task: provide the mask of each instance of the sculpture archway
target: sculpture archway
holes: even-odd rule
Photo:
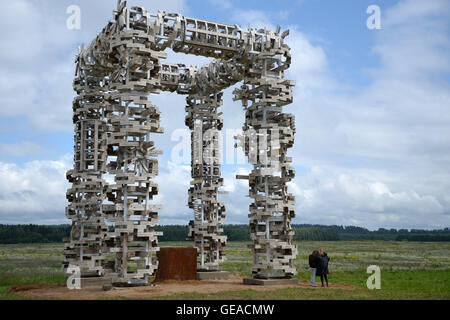
[[[295,120],[292,114],[283,113],[282,107],[291,103],[293,82],[284,79],[284,72],[290,65],[290,48],[283,42],[289,31],[254,29],[244,31],[238,26],[200,20],[162,12],[152,15],[141,7],[126,8],[126,2],[118,1],[118,7],[113,13],[113,18],[87,47],[82,47],[78,53],[74,89],[78,94],[73,103],[75,132],[74,168],[66,174],[72,186],[67,192],[68,205],[66,215],[72,222],[71,236],[65,247],[65,267],[71,264],[125,281],[147,281],[159,264],[152,253],[158,250],[158,233],[154,231],[160,206],[151,201],[158,192],[158,186],[152,181],[158,173],[158,151],[151,138],[152,134],[161,133],[158,108],[150,102],[149,95],[164,91],[187,95],[186,124],[192,131],[192,179],[189,194],[189,206],[194,212],[194,218],[189,224],[189,237],[198,249],[198,269],[217,270],[224,259],[223,247],[227,241],[220,227],[225,218],[225,206],[217,197],[222,183],[218,139],[216,134],[222,127],[221,113],[217,110],[222,104],[222,90],[243,80],[243,85],[234,91],[234,100],[241,100],[247,115],[239,142],[253,168],[249,175],[236,177],[249,180],[251,203],[249,215],[253,257],[252,273],[255,278],[270,278],[289,277],[297,273],[293,263],[297,252],[290,223],[294,215],[294,197],[287,192],[287,184],[295,175],[286,151],[294,144]],[[167,47],[177,52],[216,58],[212,62],[198,69],[180,64],[162,63]],[[114,184],[108,184],[102,177],[107,173],[114,176]],[[107,253],[115,253],[115,261],[109,263],[105,261]]]

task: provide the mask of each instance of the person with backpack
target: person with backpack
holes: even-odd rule
[[[318,255],[319,257],[319,252],[316,250],[314,250],[310,256],[309,254],[309,265],[311,269],[311,276],[310,285],[314,287],[316,287],[317,286],[316,281],[316,273],[319,261]]]

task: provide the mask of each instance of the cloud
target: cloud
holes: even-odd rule
[[[336,224],[341,225],[358,225],[374,229],[379,227],[412,228],[441,228],[450,224],[450,215],[448,215],[448,204],[437,196],[430,194],[420,194],[412,188],[395,191],[391,189],[382,177],[370,179],[352,170],[344,170],[331,167],[314,167],[309,171],[297,173],[297,180],[289,184],[290,191],[296,196],[297,204],[297,221],[304,223]]]
[[[65,176],[68,169],[72,167],[73,157],[69,154],[56,161],[42,161],[36,160],[28,162],[23,166],[19,166],[15,164],[0,162],[0,219],[1,223],[34,223],[43,224],[66,223],[68,222],[64,215],[66,203],[65,194],[69,184],[66,180]]]
[[[163,207],[159,214],[159,224],[187,224],[192,219],[193,214],[187,206],[188,202],[188,190],[190,186],[191,177],[190,170],[190,166],[178,165],[168,161],[166,165],[160,167],[159,175],[155,180],[159,187],[159,192],[154,202],[162,205]]]

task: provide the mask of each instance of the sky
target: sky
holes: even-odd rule
[[[159,10],[180,13],[186,16],[247,27],[290,29],[290,34],[285,41],[291,47],[292,63],[285,77],[295,81],[294,102],[284,109],[296,116],[296,144],[288,153],[294,160],[296,175],[288,190],[296,196],[296,224],[353,225],[369,228],[415,228],[434,229],[450,227],[450,23],[450,2],[446,0],[350,0],[346,1],[282,0],[275,1],[179,0],[150,1],[128,1],[128,7],[138,4],[155,13]],[[53,224],[68,223],[65,214],[67,182],[64,175],[73,165],[72,83],[78,46],[91,41],[112,16],[116,0],[79,1],[21,0],[1,0],[0,27],[2,35],[0,45],[0,223],[14,224],[19,223]],[[188,152],[180,152],[180,146],[190,146],[184,121],[185,97],[169,93],[150,96],[150,100],[160,108],[164,134],[152,136],[164,154],[160,158],[158,182],[160,193],[154,202],[162,204],[159,224],[187,224],[194,213],[186,206],[190,177],[190,161]],[[252,169],[246,162],[231,161],[227,158],[223,166],[224,189],[229,193],[220,197],[227,209],[227,223],[248,223],[248,181],[235,179],[236,174],[244,174]],[[224,91],[223,117],[225,133],[240,129],[244,121],[244,111],[239,101],[233,103],[233,87]],[[211,59],[169,52],[167,62],[201,66]],[[78,5],[81,13],[81,29],[67,29],[67,7]],[[377,5],[380,9],[380,29],[369,29],[367,7]],[[224,134],[224,155],[229,155],[233,134]]]

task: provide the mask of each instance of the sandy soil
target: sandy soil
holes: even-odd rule
[[[188,281],[181,281],[169,280],[162,282],[157,282],[152,286],[125,288],[114,288],[109,291],[105,291],[99,286],[86,287],[80,290],[69,290],[64,284],[58,285],[41,284],[17,285],[11,287],[8,291],[24,298],[37,298],[50,299],[54,298],[61,299],[84,300],[95,299],[104,299],[122,297],[133,299],[151,299],[158,296],[167,296],[176,293],[196,292],[205,294],[216,293],[222,291],[234,291],[250,289],[260,291],[267,291],[290,287],[310,288],[316,290],[342,289],[351,290],[357,289],[357,287],[347,284],[341,284],[331,283],[329,288],[313,288],[309,285],[309,281],[303,280],[299,281],[298,284],[265,286],[251,285],[244,285],[242,282],[244,277],[239,275],[232,274],[228,280],[203,281],[192,280]]]

